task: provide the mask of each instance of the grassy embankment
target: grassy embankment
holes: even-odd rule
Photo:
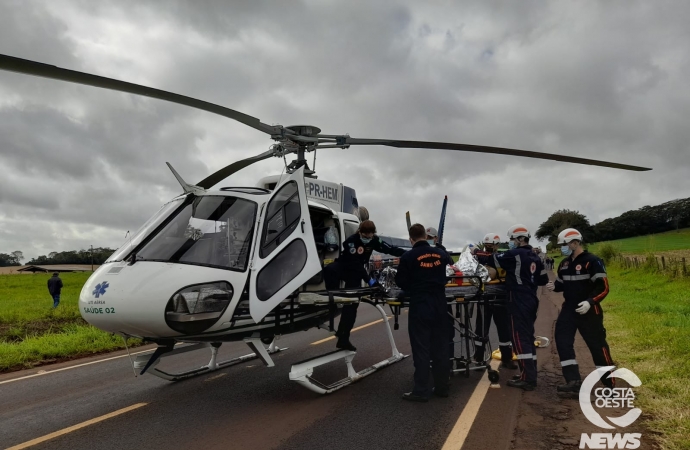
[[[638,394],[636,404],[642,409],[648,429],[660,433],[657,437],[665,449],[690,449],[690,358],[690,278],[671,278],[666,275],[643,270],[625,269],[613,263],[609,268],[611,292],[604,301],[605,323],[613,357],[619,367],[625,367],[635,372],[642,381],[642,386],[636,389]]]
[[[91,273],[66,273],[61,275],[64,285],[61,296],[61,302],[57,309],[52,309],[52,299],[48,293],[46,283],[51,274],[22,274],[0,275],[0,372],[22,369],[50,362],[79,357],[124,348],[122,339],[99,330],[87,324],[80,316],[77,305],[79,292]],[[139,344],[130,340],[130,346]]]
[[[619,263],[611,262],[607,265],[611,291],[603,303],[608,340],[614,360],[619,367],[625,367],[636,373],[642,381],[642,386],[636,389],[637,395],[636,405],[642,409],[647,428],[651,431],[664,449],[690,449],[690,317],[690,277],[680,277],[660,272],[655,263],[642,265],[638,269],[626,268]],[[690,254],[690,228],[661,234],[633,238],[591,245],[589,249],[595,254],[605,250],[605,245],[610,244],[624,255],[667,255]]]
[[[595,253],[605,245],[612,244],[620,253],[635,255],[644,255],[650,253],[659,255],[664,254],[672,255],[676,253],[683,253],[690,254],[690,228],[683,229],[656,234],[623,239],[619,240],[595,243],[589,246],[590,251]]]

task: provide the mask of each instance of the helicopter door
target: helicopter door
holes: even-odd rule
[[[303,174],[304,169],[300,168],[276,187],[270,198],[262,209],[253,252],[253,263],[250,274],[250,313],[255,322],[259,322],[272,310],[290,294],[319,272],[321,268],[310,220]]]

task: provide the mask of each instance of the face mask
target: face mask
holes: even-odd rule
[[[511,250],[516,248],[517,246],[516,242],[512,240],[510,241],[509,241],[508,245]]]
[[[571,255],[572,251],[572,249],[567,245],[561,247],[561,251],[564,256],[568,256]]]
[[[435,243],[433,239],[430,239],[426,241],[428,242],[430,246],[435,246]]]
[[[361,237],[360,238],[363,244],[368,244],[371,240],[371,238],[367,238]]]

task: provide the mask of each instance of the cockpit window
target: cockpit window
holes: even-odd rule
[[[245,271],[247,267],[256,216],[257,206],[255,202],[233,197],[219,196],[202,196],[191,198],[163,228],[140,249],[136,253],[136,260],[173,262],[218,267],[241,271]]]
[[[106,262],[120,261],[128,257],[131,252],[156,228],[173,212],[182,205],[186,197],[178,197],[162,206],[150,219],[133,234],[126,237],[125,242],[110,256]]]

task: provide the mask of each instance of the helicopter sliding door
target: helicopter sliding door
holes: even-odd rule
[[[269,200],[262,209],[253,252],[253,263],[250,274],[250,313],[255,322],[259,322],[273,309],[290,294],[321,270],[320,264],[311,224],[304,182],[304,169],[300,168],[280,183],[275,189]]]

